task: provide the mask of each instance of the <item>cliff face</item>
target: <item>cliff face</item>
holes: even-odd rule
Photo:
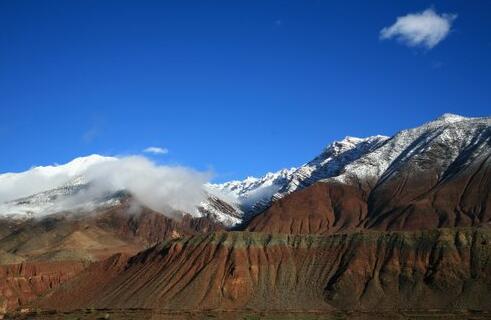
[[[77,275],[85,268],[86,263],[75,261],[65,261],[61,262],[34,262],[0,266],[0,307],[7,309],[13,309],[20,305],[24,305],[51,289],[53,289]]]
[[[491,289],[491,232],[486,229],[471,229],[453,230],[441,230],[409,232],[369,232],[327,236],[301,235],[272,235],[242,232],[212,234],[165,242],[124,261],[87,270],[38,303],[44,308],[71,309],[85,307],[110,308],[149,308],[173,310],[233,309],[276,310],[329,310],[334,309],[365,310],[424,309],[491,309],[491,303],[487,296]],[[80,280],[92,276],[102,281],[96,286]]]

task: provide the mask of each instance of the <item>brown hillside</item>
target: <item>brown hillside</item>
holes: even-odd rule
[[[326,236],[300,235],[273,235],[242,232],[220,233],[164,242],[137,255],[125,262],[118,258],[116,263],[90,268],[49,296],[36,303],[43,308],[61,310],[94,307],[115,309],[146,308],[165,310],[203,310],[207,309],[228,310],[329,310],[335,309],[362,310],[431,309],[468,309],[491,310],[491,303],[488,298],[491,287],[491,231],[486,229],[471,229],[455,230],[442,229],[429,231],[407,232],[371,232]],[[96,285],[83,279],[99,279]]]
[[[348,185],[336,183],[317,183],[312,186],[294,193],[282,199],[275,201],[269,209],[255,217],[248,225],[247,230],[252,231],[275,233],[308,234],[314,233],[317,234],[326,234],[355,229],[361,225],[366,218],[367,214],[367,204],[366,197],[361,190],[356,187]]]
[[[413,167],[401,169],[402,171],[390,176],[381,178],[374,188],[367,193],[357,186],[344,184],[337,182],[319,182],[307,188],[289,195],[276,201],[266,210],[252,219],[246,227],[247,231],[260,232],[276,232],[298,234],[314,233],[323,234],[347,231],[360,228],[383,230],[419,230],[440,228],[477,226],[491,222],[491,157],[473,159],[474,165],[465,167],[458,158],[442,177],[431,171],[431,165],[427,171],[417,173]]]
[[[143,209],[137,214],[128,214],[128,206],[122,205],[108,210],[81,215],[71,213],[54,215],[39,219],[33,219],[21,221],[5,220],[0,224],[3,236],[0,240],[0,308],[5,307],[11,309],[24,304],[53,289],[79,272],[92,261],[103,260],[116,254],[120,257],[133,255],[161,241],[211,231],[220,230],[222,226],[207,218],[193,218],[186,216],[180,220],[175,220],[148,209]],[[86,279],[88,283],[96,283],[92,273],[90,279]]]
[[[169,239],[192,235],[197,233],[221,230],[222,226],[208,218],[193,218],[186,216],[180,220],[171,219],[161,214],[143,207],[138,214],[129,214],[129,204],[124,204],[107,210],[84,214],[69,213],[53,215],[38,219],[31,219],[17,222],[5,221],[0,226],[5,236],[0,239],[0,265],[19,262],[36,260],[51,261],[69,260],[94,261],[106,258],[117,253],[132,255],[158,242]]]
[[[0,266],[0,308],[12,309],[20,305],[24,305],[43,294],[48,290],[53,289],[81,272],[87,266],[83,262],[75,261],[65,261],[61,262],[32,262],[10,265]]]

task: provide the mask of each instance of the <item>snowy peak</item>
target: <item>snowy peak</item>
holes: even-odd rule
[[[287,184],[274,195],[275,200],[290,193],[308,186],[320,180],[325,179],[339,175],[347,165],[373,150],[377,148],[390,138],[384,136],[378,135],[365,138],[346,137],[345,139],[331,143],[322,153],[311,161],[302,166],[292,173]]]
[[[451,114],[445,114],[437,119],[424,124],[418,127],[401,131],[376,148],[346,166],[344,172],[334,178],[340,182],[349,183],[367,182],[373,184],[384,175],[396,172],[406,164],[410,162],[417,162],[425,159],[433,163],[438,162],[442,170],[449,166],[465,149],[474,144],[486,149],[486,143],[490,138],[490,132],[491,118],[467,118]]]
[[[220,184],[208,184],[211,193],[228,200],[228,202],[241,209],[246,218],[263,210],[274,200],[282,197],[290,193],[308,186],[320,180],[335,176],[340,173],[344,166],[365,154],[388,139],[388,137],[378,135],[366,138],[346,137],[340,141],[336,141],[327,146],[321,154],[311,161],[298,168],[283,169],[276,172],[271,172],[260,178],[253,177],[249,177],[241,181],[233,181]]]
[[[434,121],[438,122],[442,122],[451,123],[464,120],[470,119],[472,118],[468,118],[455,114],[449,113],[445,113],[439,117]]]
[[[218,184],[207,183],[178,168],[173,182],[168,179],[171,168],[156,168],[144,158],[132,159],[120,163],[119,158],[94,155],[75,159],[63,165],[35,167],[25,172],[0,174],[0,215],[13,213],[30,215],[45,214],[68,208],[82,208],[91,209],[118,202],[118,198],[111,196],[125,192],[139,191],[143,198],[150,195],[146,187],[152,179],[152,190],[166,192],[174,190],[174,186],[184,181],[194,181],[182,189],[188,192],[190,187],[195,189],[195,193],[179,202],[186,209],[181,211],[200,216],[207,215],[227,225],[234,225],[262,211],[277,199],[320,181],[333,181],[361,186],[368,192],[380,181],[396,176],[401,172],[412,174],[431,168],[431,173],[443,178],[448,169],[456,163],[463,167],[477,158],[491,159],[491,117],[468,118],[452,114],[445,114],[416,128],[403,130],[391,137],[378,135],[365,138],[349,137],[330,143],[317,157],[297,168],[284,169],[268,173],[261,177],[254,177]],[[86,193],[91,182],[86,173],[90,169],[100,164],[105,166],[96,172],[106,174],[109,168],[114,186],[108,189],[113,193]],[[128,190],[134,179],[139,179],[139,190]],[[148,198],[150,204],[159,206],[163,198],[159,193],[156,202]],[[125,172],[137,169],[136,175],[122,179]],[[169,201],[173,201],[185,191],[172,194]],[[22,192],[11,193],[21,185]],[[112,164],[110,168],[105,163]]]
[[[248,177],[241,181],[239,180],[228,182],[221,184],[207,184],[206,187],[209,191],[209,193],[213,194],[227,201],[240,210],[243,214],[247,215],[251,212],[260,210],[264,205],[268,205],[273,195],[289,181],[291,174],[296,171],[296,168],[292,168],[288,169],[283,169],[276,172],[269,172],[264,176],[259,178],[253,177]]]
[[[29,171],[41,174],[47,176],[51,176],[56,175],[63,174],[69,177],[75,177],[80,175],[86,171],[90,167],[97,164],[109,161],[113,161],[117,160],[117,158],[98,155],[93,153],[92,155],[81,157],[76,158],[65,164],[59,165],[38,166],[31,169]]]
[[[22,214],[34,216],[42,216],[62,211],[90,211],[112,199],[111,203],[119,203],[118,195],[124,192],[130,195],[136,206],[142,206],[172,217],[186,213],[195,216],[199,216],[197,206],[205,197],[203,186],[207,180],[208,174],[181,167],[159,165],[142,156],[132,156],[117,158],[93,155],[86,157],[78,158],[66,164],[38,167],[19,173],[9,173],[0,175],[0,216],[10,216]]]
[[[31,195],[58,188],[65,185],[84,184],[83,175],[91,167],[95,165],[116,160],[116,158],[97,155],[89,155],[91,156],[77,158],[63,165],[54,165],[34,167],[26,171],[18,173],[8,173],[0,174],[0,203],[5,201],[14,200],[18,198],[31,196]]]
[[[111,207],[120,204],[125,193],[116,193],[87,196],[83,193],[88,190],[88,184],[78,184],[68,185],[68,184],[61,187],[39,193],[26,197],[0,203],[0,216],[5,214],[11,217],[20,218],[45,216],[62,212],[88,212],[94,210]]]
[[[273,201],[293,192],[309,186],[319,181],[328,181],[332,180],[349,184],[365,185],[368,190],[374,186],[379,179],[395,173],[403,167],[417,163],[433,163],[439,166],[439,170],[443,172],[455,159],[467,149],[474,146],[475,158],[481,153],[489,152],[491,126],[491,118],[468,118],[453,114],[447,113],[434,120],[415,128],[404,130],[391,137],[379,135],[363,138],[352,137],[348,136],[341,140],[330,144],[316,157],[311,161],[295,169],[268,174],[261,178],[248,178],[242,181],[235,181],[218,185],[211,185],[211,187],[223,192],[238,206],[245,212],[251,215],[258,213]]]
[[[312,161],[306,164],[311,164],[317,161],[327,161],[331,160],[336,157],[345,156],[353,152],[355,156],[366,152],[370,149],[382,142],[386,141],[390,137],[379,135],[364,138],[360,138],[347,136],[342,140],[333,142],[316,158]]]
[[[362,138],[347,136],[343,139],[339,141],[336,141],[332,143],[325,149],[324,153],[329,153],[335,156],[343,153],[350,150],[357,148],[362,145],[366,145],[371,144],[374,142],[378,142],[383,141],[388,139],[390,137],[379,135],[371,136],[366,138]]]
[[[253,192],[259,189],[280,183],[285,179],[287,179],[297,168],[291,168],[289,169],[283,169],[276,172],[269,172],[264,176],[259,178],[250,176],[242,180],[238,180],[227,182],[220,184],[209,184],[208,186],[213,189],[219,190],[228,194],[233,195],[239,198],[247,198],[251,192]]]
[[[92,195],[86,196],[89,184],[85,175],[92,166],[103,163],[117,160],[117,158],[93,154],[88,156],[76,158],[66,164],[58,165],[38,166],[24,172],[16,173],[6,173],[0,175],[0,216],[5,215],[18,218],[43,216],[64,211],[88,211],[119,204],[119,198],[108,194]]]

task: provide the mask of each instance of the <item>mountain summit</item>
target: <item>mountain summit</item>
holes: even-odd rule
[[[488,166],[490,152],[491,118],[469,118],[447,113],[432,121],[412,129],[403,130],[391,137],[378,135],[365,138],[348,137],[330,144],[314,159],[297,168],[284,169],[267,174],[261,178],[249,177],[241,181],[232,181],[220,184],[206,183],[201,184],[199,194],[193,197],[195,209],[187,209],[186,213],[196,217],[207,215],[224,224],[230,226],[249,219],[270,206],[272,202],[319,182],[335,182],[358,186],[366,192],[381,189],[380,184],[395,177],[411,174],[418,179],[424,177],[433,181],[435,185],[450,177],[456,170],[461,171],[481,161]],[[96,174],[103,174],[107,165],[120,162],[120,158],[93,155],[75,159],[67,164],[41,167],[35,167],[25,172],[17,173],[7,173],[0,175],[0,215],[21,217],[45,215],[63,211],[89,212],[97,208],[108,207],[120,204],[123,195],[131,194],[131,190],[126,190],[124,184],[115,183],[109,188],[87,192],[95,177],[93,168],[102,167]],[[25,185],[20,193],[14,194],[15,186],[20,184]],[[166,212],[174,212],[176,207],[169,206]],[[119,166],[117,170],[124,170],[126,166]]]
[[[9,310],[21,306],[69,311],[94,308],[109,310],[199,310],[204,309],[257,310],[306,309],[324,312],[340,309],[369,311],[454,309],[491,310],[489,295],[491,267],[490,233],[491,211],[491,118],[469,118],[446,114],[418,127],[401,131],[393,136],[348,137],[330,144],[315,158],[301,166],[222,184],[209,184],[207,175],[182,167],[157,166],[143,157],[115,158],[96,155],[76,159],[64,165],[37,167],[25,172],[0,174],[0,305]]]

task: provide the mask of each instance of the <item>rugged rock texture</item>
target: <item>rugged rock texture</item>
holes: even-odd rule
[[[106,211],[102,214],[96,214],[89,218],[90,222],[109,230],[115,230],[120,235],[124,237],[135,237],[143,241],[148,245],[152,245],[156,243],[164,240],[188,236],[199,233],[204,233],[223,230],[224,226],[213,219],[206,217],[193,218],[189,215],[176,215],[176,218],[170,218],[164,215],[146,208],[140,208],[137,214],[128,213],[130,205],[125,205],[112,208]]]
[[[328,180],[291,194],[275,202],[266,210],[252,219],[245,229],[256,232],[307,233],[317,233],[324,234],[363,228],[382,230],[417,230],[439,228],[475,226],[489,223],[491,219],[491,154],[486,153],[469,159],[468,154],[463,154],[458,158],[441,174],[431,159],[415,158],[395,172],[382,176],[372,189],[368,189],[364,186]]]
[[[40,301],[49,301],[50,304],[56,305],[56,308],[60,310],[69,309],[73,306],[84,306],[90,304],[94,298],[94,294],[100,292],[102,288],[109,283],[120,273],[124,271],[130,256],[123,254],[116,254],[104,260],[91,263],[86,269],[59,291],[46,291]],[[77,300],[74,300],[75,295]]]
[[[372,191],[368,200],[369,218],[365,226],[381,229],[397,229],[414,230],[432,228],[476,225],[489,222],[491,218],[491,154],[486,154],[469,160],[465,154],[456,159],[443,174],[437,172],[429,159],[426,163],[419,159],[420,170],[413,169],[413,164],[408,163],[409,168],[404,168],[396,174],[392,174],[383,178]]]
[[[268,207],[272,202],[292,193],[308,187],[320,181],[335,181],[361,188],[367,194],[382,181],[390,180],[394,183],[389,189],[389,193],[398,191],[398,184],[411,176],[410,181],[421,179],[422,189],[448,176],[450,172],[462,170],[473,166],[491,156],[491,117],[467,118],[451,114],[445,114],[440,117],[415,128],[400,131],[392,137],[378,136],[363,138],[347,137],[342,140],[331,143],[325,150],[312,160],[296,169],[284,170],[268,174],[261,178],[247,178],[242,181],[234,181],[221,184],[210,185],[210,187],[222,193],[245,213],[244,219],[248,220]],[[408,194],[409,200],[413,200],[414,194]]]
[[[53,289],[80,273],[86,267],[86,263],[75,261],[66,261],[62,262],[38,262],[9,265],[0,266],[0,308],[5,309],[12,309],[20,305],[24,305],[43,294],[48,290]]]
[[[164,242],[127,260],[114,256],[111,261],[88,269],[49,296],[37,302],[37,306],[61,310],[92,307],[101,308],[152,308],[166,310],[246,309],[257,310],[330,310],[334,308],[354,310],[435,309],[468,309],[491,310],[489,295],[491,288],[491,230],[474,228],[457,230],[444,229],[413,232],[367,232],[327,236],[301,235],[275,235],[241,232],[220,233]],[[96,285],[83,279],[94,279],[99,279]]]
[[[220,230],[223,226],[211,219],[205,217],[193,218],[189,216],[176,220],[145,208],[140,208],[139,213],[130,213],[130,204],[126,203],[106,210],[78,215],[73,213],[53,215],[38,219],[17,220],[5,219],[0,223],[0,263],[0,308],[11,309],[23,305],[54,288],[79,272],[91,261],[103,260],[115,254],[121,257],[133,255],[163,240],[183,237],[200,233]],[[100,273],[94,272],[86,282],[94,284],[95,275]]]
[[[418,128],[401,131],[392,138],[384,140],[352,161],[340,161],[344,165],[329,177],[299,192],[292,193],[274,203],[263,213],[255,217],[246,228],[251,231],[299,233],[329,233],[349,230],[359,227],[382,230],[416,230],[446,227],[461,227],[487,224],[491,219],[491,118],[465,118],[452,115],[445,115]],[[336,158],[331,155],[325,161],[329,163],[358,148],[346,148],[340,151]]]
[[[469,118],[451,114],[445,114],[440,117],[415,128],[400,131],[392,137],[378,136],[363,138],[348,137],[331,143],[316,157],[298,168],[283,169],[259,178],[249,177],[241,181],[232,181],[219,184],[206,184],[202,186],[202,201],[185,208],[192,215],[211,219],[228,227],[234,227],[243,223],[270,206],[272,202],[321,181],[339,182],[359,188],[366,194],[370,194],[369,204],[370,214],[379,216],[371,224],[387,229],[391,224],[416,229],[422,211],[432,211],[425,202],[432,201],[431,194],[429,199],[421,199],[424,194],[435,190],[441,182],[465,171],[469,177],[483,162],[488,164],[491,156],[491,117]],[[96,192],[90,188],[93,183],[89,168],[106,163],[117,163],[117,158],[93,155],[75,159],[67,164],[55,166],[37,167],[25,172],[0,174],[0,185],[5,189],[0,206],[0,216],[25,218],[40,217],[65,211],[88,213],[115,207],[123,203],[126,197],[136,196],[122,187]],[[30,180],[22,180],[29,172],[49,176],[66,176],[65,179],[53,181],[48,190],[32,189],[33,194],[9,195],[9,188],[20,181],[28,185]],[[483,205],[488,203],[486,199],[479,199],[479,204],[472,203],[474,213],[469,216],[465,211],[457,217],[442,217],[449,213],[437,214],[441,225],[452,225],[454,219],[472,220],[483,211]],[[384,217],[396,211],[389,222]],[[458,187],[465,187],[466,182],[459,182]],[[419,213],[407,215],[417,208]],[[479,173],[477,177],[488,173]],[[471,187],[468,192],[475,192]]]
[[[5,217],[18,217],[0,221],[0,264],[34,260],[37,268],[47,261],[90,261],[89,266],[78,274],[55,264],[51,273],[45,270],[30,272],[22,265],[5,267],[5,286],[0,286],[8,297],[4,305],[62,310],[97,308],[119,310],[157,310],[164,313],[210,310],[221,312],[327,312],[335,310],[389,312],[400,310],[459,310],[491,310],[491,118],[466,118],[448,114],[419,127],[402,131],[391,137],[348,138],[333,143],[315,159],[297,169],[283,170],[260,179],[250,178],[221,185],[207,185],[208,198],[195,213],[202,218],[193,218],[180,212],[168,212],[167,216],[140,207],[137,215],[130,194],[124,190],[83,204],[84,214],[59,213],[47,216],[44,208],[88,185],[79,182],[3,203]],[[242,232],[222,232],[223,224],[231,226],[252,218]],[[269,208],[255,217],[256,208]],[[29,218],[34,211],[39,219]]]
[[[247,230],[254,231],[273,233],[309,234],[313,233],[318,234],[325,234],[356,229],[362,226],[367,217],[367,197],[359,188],[352,186],[339,183],[318,183],[310,187],[296,192],[290,195],[276,201],[263,213],[257,216],[248,224]]]
[[[92,261],[104,259],[116,253],[123,253],[132,255],[158,242],[169,239],[192,235],[197,233],[221,230],[223,226],[206,217],[194,218],[187,216],[179,220],[169,218],[161,214],[145,208],[140,208],[139,213],[130,213],[130,203],[123,204],[106,210],[78,215],[73,213],[53,215],[38,219],[29,219],[21,221],[4,221],[0,226],[4,235],[0,240],[0,264],[14,263],[26,260],[39,260],[50,261],[71,260]]]

